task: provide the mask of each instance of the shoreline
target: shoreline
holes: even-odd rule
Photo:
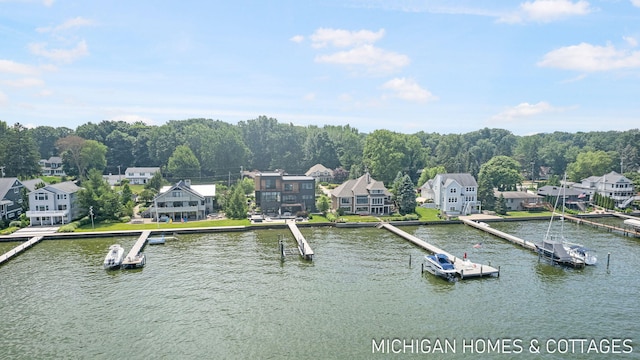
[[[126,230],[113,230],[84,232],[29,234],[14,234],[0,236],[0,242],[18,242],[25,241],[36,236],[42,236],[44,240],[81,239],[82,238],[98,238],[118,236],[136,236],[145,231],[150,231],[151,235],[164,233],[187,234],[227,232],[237,232],[267,229],[287,229],[286,223],[263,224],[257,225],[220,226],[185,228],[142,229]],[[352,228],[373,227],[377,226],[380,222],[356,222],[334,223],[307,223],[301,222],[295,224],[299,227],[321,227]],[[449,220],[429,221],[412,220],[408,221],[389,221],[388,223],[394,226],[427,226],[442,225],[463,224],[462,220]],[[540,216],[509,218],[491,217],[473,220],[480,220],[484,222],[508,222],[531,221],[549,220],[550,216]],[[573,216],[579,218],[592,218],[613,217],[613,214],[605,213],[600,213],[596,214],[582,214]]]

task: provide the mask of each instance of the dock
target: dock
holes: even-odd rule
[[[419,238],[409,234],[386,222],[383,222],[378,225],[379,228],[384,228],[420,247],[432,253],[436,254],[438,253],[445,254],[448,258],[453,260],[454,266],[461,279],[473,277],[478,277],[495,275],[499,276],[500,270],[487,265],[473,263],[452,255],[449,253]]]
[[[44,236],[35,236],[24,242],[2,255],[0,255],[0,265],[1,265],[9,260],[43,240]]]
[[[583,224],[581,223],[587,224],[591,226],[606,230],[610,232],[617,232],[622,234],[628,236],[640,237],[640,232],[634,229],[622,228],[610,225],[603,224],[572,216],[564,214],[564,218],[575,222],[578,224]],[[638,219],[633,217],[620,214],[615,214],[613,215],[621,218],[634,219]]]
[[[150,229],[142,232],[138,239],[136,241],[134,245],[125,258],[122,263],[122,267],[126,269],[136,268],[140,268],[144,266],[146,262],[145,255],[140,253],[146,244],[147,240],[151,233]]]
[[[287,221],[287,224],[298,245],[298,249],[300,254],[304,259],[308,260],[312,260],[314,255],[314,251],[312,249],[309,245],[307,241],[298,228],[295,221]]]
[[[535,252],[537,251],[535,244],[531,242],[525,240],[490,227],[487,223],[477,222],[468,218],[460,217],[459,219],[465,224],[489,233],[495,236],[506,240]]]

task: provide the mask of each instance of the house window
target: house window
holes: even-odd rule
[[[372,198],[371,200],[371,204],[374,205],[383,205],[384,201],[384,199],[382,198]]]
[[[455,188],[451,188],[450,191],[450,193],[456,193],[457,191],[457,189]]]
[[[293,191],[293,184],[289,183],[285,183],[284,186],[284,191],[289,191],[289,192]]]
[[[172,197],[182,197],[182,192],[180,191],[173,191],[172,193]]]
[[[350,204],[351,202],[351,198],[343,197],[340,202],[342,203],[340,204]]]
[[[279,193],[277,192],[263,192],[262,195],[262,200],[266,202],[278,202],[279,200]]]
[[[296,196],[294,195],[284,195],[283,198],[283,202],[286,203],[294,203],[296,200]]]
[[[302,189],[309,190],[314,189],[314,183],[308,182],[304,182],[306,183],[302,183]]]
[[[37,193],[36,196],[36,200],[48,200],[48,197],[46,193]]]
[[[356,204],[359,205],[368,204],[368,197],[366,196],[357,196],[356,199]]]
[[[302,199],[305,200],[314,200],[315,196],[313,195],[302,195]]]
[[[265,179],[265,188],[268,189],[275,189],[276,187],[276,180],[274,179]]]

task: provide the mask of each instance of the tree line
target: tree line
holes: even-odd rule
[[[0,164],[6,176],[29,178],[40,174],[38,160],[56,156],[63,158],[65,172],[71,176],[86,177],[90,169],[97,169],[106,174],[122,174],[127,167],[162,167],[164,177],[171,179],[187,178],[220,181],[239,179],[241,170],[269,170],[282,169],[291,174],[302,174],[317,162],[334,170],[339,180],[358,177],[367,171],[376,179],[391,185],[400,173],[409,176],[414,185],[419,186],[438,172],[469,172],[477,179],[483,165],[500,155],[514,161],[507,164],[527,180],[541,177],[541,167],[556,175],[567,172],[570,181],[578,181],[588,176],[612,172],[634,173],[640,169],[640,130],[571,133],[559,132],[520,136],[503,129],[486,128],[463,134],[441,134],[422,131],[410,135],[382,129],[365,134],[348,125],[301,126],[279,122],[273,118],[262,116],[234,125],[219,120],[203,119],[173,120],[161,125],[115,121],[88,122],[76,128],[41,126],[30,129],[18,123],[12,126],[0,120]]]

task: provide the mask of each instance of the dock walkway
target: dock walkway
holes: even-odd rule
[[[287,221],[287,224],[291,232],[296,240],[300,254],[302,257],[308,260],[312,260],[313,256],[314,256],[314,252],[310,246],[307,241],[298,228],[295,221]]]
[[[45,237],[41,236],[35,236],[19,245],[2,255],[0,255],[0,265],[8,261],[15,256],[19,255],[19,254],[38,243]]]
[[[456,271],[460,276],[461,278],[478,277],[494,275],[499,275],[499,269],[497,269],[487,265],[473,263],[471,262],[455,256],[419,238],[409,234],[406,232],[386,222],[381,222],[378,227],[384,228],[416,245],[430,252],[435,254],[439,253],[444,254],[453,261]]]
[[[579,218],[564,214],[564,218],[575,222],[578,224],[584,223],[598,228],[604,229],[610,232],[617,232],[621,233],[626,236],[640,237],[640,232],[634,229],[621,228],[610,225],[604,224],[599,223],[584,219],[585,218]],[[615,214],[613,215],[622,218],[633,219],[637,219],[637,218],[621,214]]]
[[[134,245],[127,255],[122,263],[123,268],[139,268],[144,266],[146,261],[144,254],[140,254],[142,250],[146,244],[147,240],[151,233],[150,229],[143,231]]]
[[[495,236],[506,240],[526,248],[535,252],[537,251],[534,243],[525,240],[509,234],[503,232],[493,228],[484,223],[474,221],[470,219],[462,216],[458,218],[465,224],[489,233]]]

